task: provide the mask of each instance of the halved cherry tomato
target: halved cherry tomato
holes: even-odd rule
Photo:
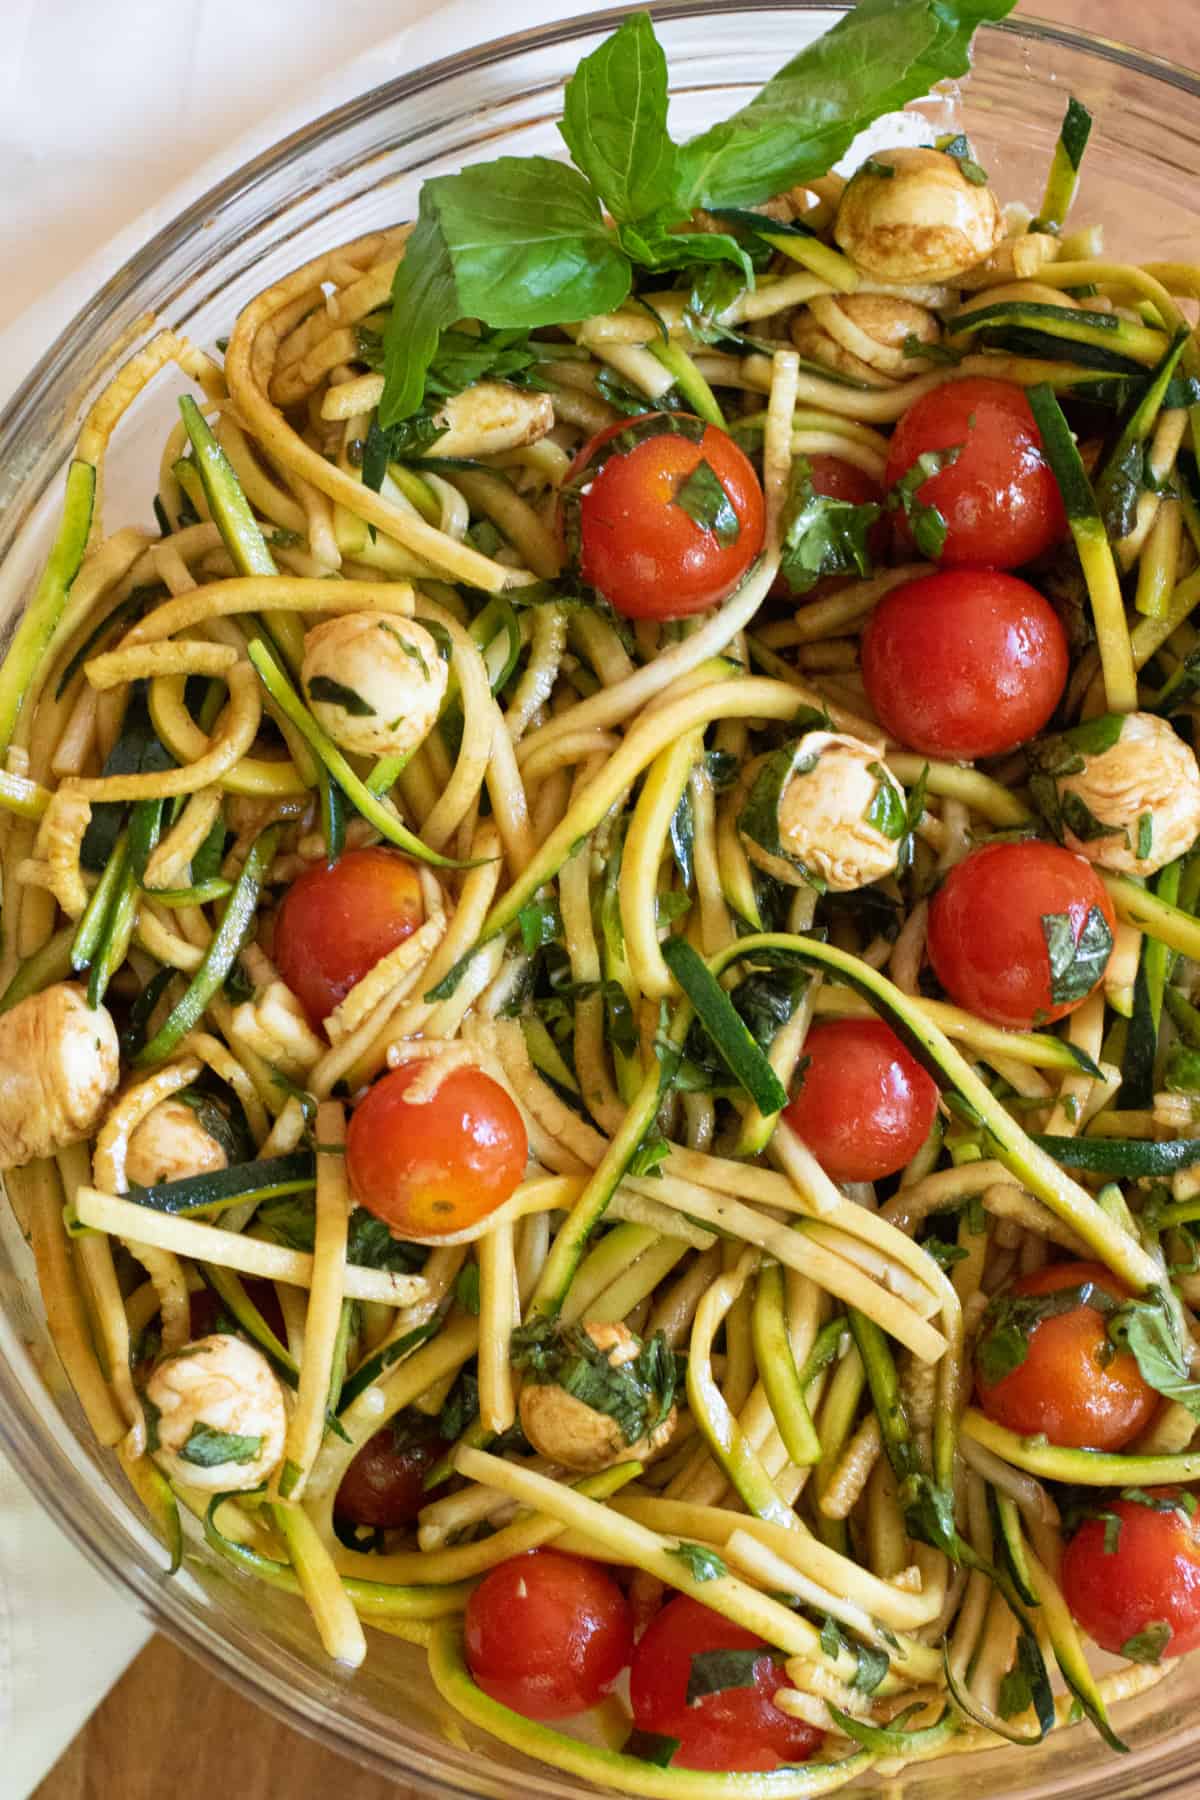
[[[882,504],[885,494],[880,484],[864,471],[843,458],[829,454],[818,454],[807,458],[814,495],[846,501],[853,505]],[[843,587],[854,577],[840,575],[824,577],[802,595],[794,595],[786,578],[780,573],[772,585],[770,597],[807,601]],[[872,559],[878,562],[886,557],[890,539],[890,527],[886,516],[882,516],[870,530],[867,540]]]
[[[477,1067],[457,1067],[447,1072],[428,1101],[409,1100],[408,1091],[417,1078],[430,1072],[428,1063],[405,1063],[376,1082],[352,1114],[347,1134],[346,1153],[349,1179],[355,1198],[402,1239],[445,1236],[475,1224],[507,1199],[523,1177],[528,1153],[527,1135],[521,1115],[505,1089]]]
[[[594,1706],[607,1692],[629,1661],[633,1648],[633,1621],[628,1602],[613,1577],[599,1564],[543,1548],[503,1563],[489,1572],[468,1599],[465,1618],[466,1657],[474,1680],[492,1698],[531,1719],[548,1720],[570,1716]]]
[[[1029,840],[981,846],[952,869],[930,903],[927,948],[934,972],[952,1000],[990,1022],[1017,1029],[1031,1029],[1072,1013],[1103,977],[1112,940],[1105,949],[1105,926],[1110,935],[1116,920],[1107,891],[1090,863],[1060,846]]]
[[[1107,1333],[1105,1313],[1095,1303],[1082,1301],[1065,1311],[1033,1321],[1007,1308],[1006,1302],[1091,1286],[1116,1304],[1130,1295],[1102,1264],[1083,1262],[1053,1264],[1021,1278],[994,1300],[981,1325],[976,1352],[976,1381],[980,1406],[991,1419],[1023,1436],[1044,1435],[1055,1445],[1117,1452],[1139,1435],[1158,1406],[1158,1394],[1143,1380],[1135,1357],[1127,1350],[1116,1351]],[[1004,1364],[1022,1341],[1025,1358],[998,1380],[988,1380],[990,1347]]]
[[[761,486],[748,458],[726,433],[708,424],[698,441],[668,427],[679,415],[649,414],[605,428],[578,453],[567,481],[594,465],[595,471],[583,492],[580,507],[580,572],[624,617],[673,619],[711,608],[731,593],[763,546],[766,512]],[[709,528],[691,516],[698,506],[722,503],[732,519]],[[601,454],[609,440],[628,430],[642,436],[633,448]],[[683,502],[685,485],[694,496],[690,512]],[[664,421],[662,430],[653,430],[655,420]]]
[[[822,1732],[782,1712],[773,1704],[773,1693],[789,1684],[767,1643],[690,1597],[681,1595],[670,1601],[649,1626],[634,1652],[630,1681],[630,1700],[638,1729],[679,1741],[671,1767],[739,1772],[770,1771],[782,1765],[805,1763],[822,1741]],[[735,1684],[703,1694],[689,1705],[687,1695],[695,1658],[706,1658],[714,1667],[714,1651],[762,1651],[747,1668],[730,1671]]]
[[[953,570],[922,578],[892,590],[878,605],[862,638],[862,668],[867,694],[884,728],[914,750],[939,758],[969,760],[1010,751],[1045,727],[1061,697],[1069,671],[1068,645],[1063,627],[1050,603],[1026,582],[1008,574],[979,570]]]
[[[1200,1646],[1200,1525],[1194,1496],[1184,1489],[1148,1489],[1142,1501],[1097,1494],[1097,1508],[1116,1517],[1115,1535],[1109,1519],[1086,1519],[1065,1549],[1062,1567],[1063,1594],[1073,1615],[1100,1648],[1143,1661],[1179,1656]]]
[[[850,1018],[817,1023],[807,1034],[804,1048],[806,1060],[796,1094],[782,1114],[834,1181],[872,1181],[896,1172],[908,1163],[928,1136],[937,1110],[938,1088],[929,1074],[920,1066],[883,1020]]]
[[[335,864],[318,864],[298,877],[285,893],[276,916],[273,949],[274,960],[286,985],[298,996],[314,1026],[319,1026],[357,982],[385,955],[408,937],[424,922],[424,904],[416,866],[398,853],[381,845],[348,850]]]
[[[957,459],[917,489],[918,503],[936,507],[946,521],[947,533],[939,560],[944,566],[961,565],[1007,569],[1021,566],[1045,552],[1064,536],[1068,525],[1057,483],[1046,459],[1026,394],[1018,384],[982,377],[947,382],[918,399],[900,420],[890,442],[885,479],[890,490],[924,452],[962,447]],[[908,536],[907,523],[899,516],[899,533]]]
[[[335,1496],[334,1511],[338,1519],[360,1525],[394,1529],[411,1524],[436,1491],[424,1489],[424,1476],[448,1447],[437,1434],[435,1422],[418,1413],[402,1413],[376,1432],[363,1446],[348,1467]]]

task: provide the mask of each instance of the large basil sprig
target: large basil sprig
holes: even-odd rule
[[[384,344],[386,380],[379,421],[388,428],[417,410],[441,331],[467,316],[491,326],[528,329],[579,320],[618,306],[632,287],[633,263],[659,271],[713,260],[734,262],[752,280],[747,252],[733,234],[678,231],[696,206],[750,206],[831,166],[871,121],[926,93],[938,80],[966,73],[970,40],[978,24],[1007,17],[1016,0],[861,0],[854,10],[782,68],[745,108],[680,147],[667,132],[667,64],[647,14],[633,15],[581,63],[566,87],[562,131],[575,168],[543,158],[502,158],[424,183],[417,222],[394,280],[392,313]]]

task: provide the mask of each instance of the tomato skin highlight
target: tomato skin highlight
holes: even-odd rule
[[[384,846],[368,846],[347,851],[335,864],[318,864],[299,875],[284,895],[275,919],[273,959],[286,985],[298,996],[313,1026],[318,1028],[351,989],[383,957],[410,936],[424,922],[424,902],[416,866],[397,852]]]
[[[995,1024],[1025,1031],[1068,1016],[1088,995],[1055,1004],[1051,996],[1051,969],[1042,920],[1046,915],[1067,914],[1076,942],[1093,907],[1098,909],[1112,932],[1116,919],[1107,891],[1092,866],[1083,858],[1056,845],[1031,840],[984,845],[953,867],[930,903],[927,949],[936,976],[953,1002]]]
[[[469,1598],[465,1618],[466,1657],[474,1680],[489,1696],[526,1717],[538,1720],[561,1719],[584,1711],[602,1699],[629,1661],[633,1648],[633,1618],[627,1600],[614,1579],[601,1565],[548,1549],[540,1549],[502,1563],[488,1573]]]
[[[580,574],[623,615],[632,618],[675,619],[712,608],[735,588],[761,549],[765,533],[765,505],[760,483],[748,458],[726,433],[708,424],[699,443],[671,431],[650,435],[628,452],[613,451],[596,469],[580,503]],[[713,532],[698,525],[674,499],[678,489],[703,460],[721,482],[741,527],[735,541],[722,546]],[[567,481],[586,467],[605,442],[629,427],[663,415],[648,414],[607,427],[579,452]]]
[[[1160,1511],[1113,1495],[1096,1496],[1099,1507],[1118,1516],[1120,1527],[1116,1547],[1107,1553],[1104,1548],[1105,1521],[1086,1519],[1065,1549],[1061,1573],[1064,1596],[1074,1617],[1098,1646],[1115,1654],[1153,1624],[1167,1624],[1171,1634],[1162,1652],[1164,1659],[1185,1654],[1200,1646],[1200,1531],[1183,1510]],[[1149,1489],[1152,1498],[1178,1496],[1179,1488]]]
[[[1023,1436],[1044,1434],[1053,1445],[1117,1452],[1136,1439],[1158,1408],[1159,1396],[1142,1378],[1134,1355],[1126,1349],[1114,1354],[1103,1313],[1094,1305],[1082,1304],[1068,1312],[1043,1319],[1028,1332],[1026,1360],[989,1387],[976,1360],[978,1402],[989,1418]],[[1118,1304],[1130,1294],[1101,1263],[1073,1262],[1050,1265],[1016,1281],[1008,1291],[1017,1296],[1043,1295],[1091,1283]]]
[[[808,1060],[798,1090],[782,1114],[834,1181],[873,1181],[898,1171],[908,1163],[927,1137],[937,1111],[938,1087],[883,1020],[849,1018],[818,1023],[808,1031],[804,1048]]]
[[[964,566],[1011,569],[1034,560],[1066,536],[1067,520],[1057,483],[1047,461],[1025,392],[1019,385],[985,376],[948,382],[919,398],[900,420],[889,444],[885,482],[890,490],[925,451],[963,447],[957,460],[921,485],[916,497],[919,503],[936,507],[947,523],[946,539],[938,561],[943,567]],[[898,514],[898,534],[904,542],[912,538],[906,520]]]
[[[398,1442],[393,1420],[384,1426],[363,1445],[347,1469],[335,1496],[334,1513],[339,1520],[354,1524],[389,1529],[412,1525],[423,1506],[437,1496],[439,1489],[425,1490],[423,1477],[448,1447],[428,1422],[429,1429],[405,1442]]]
[[[689,1597],[678,1594],[653,1620],[634,1651],[630,1680],[630,1696],[635,1724],[640,1730],[680,1740],[671,1767],[727,1771],[733,1773],[769,1771],[786,1764],[806,1762],[822,1741],[822,1732],[779,1711],[771,1696],[789,1681],[764,1641]],[[762,1648],[762,1655],[753,1666],[754,1686],[729,1688],[704,1696],[688,1707],[686,1697],[693,1656],[710,1650]]]
[[[1050,603],[1030,585],[1011,575],[990,571],[949,570],[894,588],[878,605],[862,638],[862,668],[867,694],[884,728],[912,749],[937,758],[968,760],[1004,753],[1032,738],[1048,723],[1063,693],[1069,672],[1069,654],[1065,630]]]
[[[347,1132],[346,1152],[349,1180],[355,1199],[401,1238],[439,1237],[465,1229],[491,1213],[509,1197],[523,1177],[528,1154],[528,1139],[521,1115],[504,1088],[473,1065],[451,1068],[427,1102],[409,1101],[407,1091],[430,1065],[415,1061],[398,1067],[375,1083],[353,1113]]]

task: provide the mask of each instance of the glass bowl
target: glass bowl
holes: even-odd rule
[[[66,328],[0,417],[0,618],[12,625],[44,551],[75,429],[88,402],[119,362],[150,335],[152,314],[210,347],[252,295],[318,251],[413,213],[421,179],[497,153],[557,153],[561,82],[619,15],[605,12],[507,38],[402,77],[321,118],[228,178],[147,244]],[[326,1662],[299,1603],[217,1566],[194,1532],[183,1574],[167,1579],[162,1552],[135,1511],[113,1459],[91,1441],[48,1339],[29,1253],[4,1205],[0,1225],[0,1434],[31,1488],[73,1539],[175,1640],[300,1730],[429,1796],[508,1796],[517,1790],[558,1800],[592,1791],[478,1736],[439,1701],[417,1649],[373,1632],[366,1666],[351,1678]],[[1200,79],[1166,63],[1069,30],[1024,20],[980,31],[974,72],[961,90],[961,117],[1002,196],[1036,203],[1068,93],[1077,94],[1097,115],[1076,221],[1103,220],[1121,260],[1185,260],[1195,236],[1200,160]],[[1195,1794],[1191,1771],[1200,1748],[1200,1657],[1144,1696],[1117,1708],[1117,1721],[1134,1753],[1117,1759],[1082,1725],[1033,1752],[1005,1751],[914,1766],[885,1785],[894,1800]],[[655,7],[671,70],[674,132],[687,136],[741,104],[791,53],[834,21],[843,8],[769,0],[733,6],[691,1]],[[162,437],[175,417],[175,385],[165,376],[138,404],[123,427],[108,475],[108,526],[151,519],[150,506]]]

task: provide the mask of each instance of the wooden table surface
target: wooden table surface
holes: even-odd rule
[[[43,1782],[32,1800],[163,1800],[211,1800],[235,1787],[237,1800],[279,1800],[335,1792],[338,1800],[417,1800],[415,1789],[374,1776],[284,1727],[160,1637],[152,1640]],[[1171,6],[1163,0],[1046,0],[1022,1],[1019,11],[1076,25],[1101,25],[1105,35],[1130,42],[1190,67],[1200,67],[1200,7],[1191,0]]]

